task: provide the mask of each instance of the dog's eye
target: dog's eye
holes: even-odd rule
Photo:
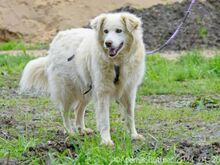
[[[116,33],[121,33],[123,31],[120,29],[116,29]]]
[[[104,31],[104,33],[108,34],[106,33],[110,32],[106,29]]]

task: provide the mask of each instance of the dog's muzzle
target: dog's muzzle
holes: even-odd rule
[[[107,48],[108,50],[108,55],[111,57],[113,57],[117,55],[120,50],[123,46],[124,43],[122,42],[117,48],[111,47]]]

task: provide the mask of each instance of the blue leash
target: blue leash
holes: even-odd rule
[[[187,11],[186,12],[186,13],[181,22],[177,27],[175,31],[167,41],[162,45],[156,49],[155,49],[151,51],[146,51],[146,55],[154,54],[155,53],[160,51],[168,45],[176,36],[179,32],[182,26],[185,22],[189,15],[192,7],[196,1],[197,0],[191,0],[191,2],[189,6]]]

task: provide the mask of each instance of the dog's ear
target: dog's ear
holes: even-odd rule
[[[134,30],[139,29],[137,28],[141,26],[141,24],[142,24],[140,19],[134,15],[132,14],[127,13],[123,13],[122,16],[122,21],[128,31],[132,33]]]
[[[102,14],[98,16],[91,20],[90,23],[91,28],[96,30],[99,31],[103,25],[106,18],[106,14]]]

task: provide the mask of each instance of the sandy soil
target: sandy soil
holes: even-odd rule
[[[84,1],[76,0],[33,0],[35,1],[27,0],[0,0],[0,41],[5,41],[9,40],[13,38],[18,38],[24,36],[25,40],[34,41],[34,42],[38,41],[45,42],[49,41],[56,31],[74,27],[79,27],[88,24],[89,20],[100,13],[110,11],[117,8],[127,5],[133,6],[137,8],[145,8],[159,3],[163,4],[178,1],[176,0],[116,0],[82,0]]]

